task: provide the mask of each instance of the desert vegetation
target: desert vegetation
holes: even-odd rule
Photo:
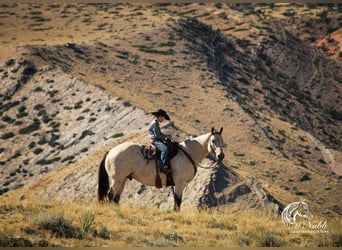
[[[340,218],[342,214],[340,190],[342,173],[341,166],[341,4],[287,4],[163,3],[159,4],[119,3],[88,4],[68,3],[0,4],[0,203],[0,221],[9,226],[0,228],[0,246],[281,246],[341,246]],[[179,141],[210,131],[211,127],[223,127],[225,159],[220,167],[199,173],[187,191],[185,203],[193,206],[177,214],[170,211],[168,202],[172,197],[169,191],[160,192],[130,181],[121,208],[97,204],[95,195],[98,163],[109,149],[123,141],[146,143],[146,128],[152,119],[151,112],[160,107],[167,109],[173,121],[162,128]],[[329,221],[329,234],[291,234],[284,228],[278,215],[267,210],[265,204],[271,203],[280,209],[291,202],[306,199],[316,218]],[[141,196],[151,200],[148,205]]]
[[[99,246],[120,247],[124,246],[135,247],[180,247],[184,246],[195,247],[220,247],[235,246],[244,247],[248,246],[261,247],[316,246],[326,247],[341,246],[341,236],[340,219],[336,218],[329,221],[329,235],[313,234],[302,233],[294,234],[288,234],[289,229],[283,225],[279,216],[273,214],[267,215],[261,211],[251,210],[235,210],[227,208],[208,209],[198,212],[187,210],[180,213],[153,208],[129,207],[125,206],[119,207],[108,204],[94,204],[90,205],[70,203],[60,204],[45,202],[36,202],[8,200],[0,205],[0,217],[6,216],[6,229],[1,227],[0,236],[0,246],[73,246],[80,247]]]

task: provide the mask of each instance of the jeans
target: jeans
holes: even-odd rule
[[[166,162],[168,154],[168,150],[166,146],[163,142],[159,141],[154,141],[155,146],[161,151],[161,159],[160,159],[163,165],[161,166],[165,166],[166,164]]]

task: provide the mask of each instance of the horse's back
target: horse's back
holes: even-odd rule
[[[128,156],[128,159],[133,157],[137,155],[141,146],[141,145],[136,143],[130,142],[124,142],[114,147],[110,150],[108,154],[108,158],[113,158],[111,159],[118,158],[126,158],[126,160]]]

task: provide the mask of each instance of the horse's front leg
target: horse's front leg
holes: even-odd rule
[[[175,185],[174,196],[174,211],[180,211],[182,200],[183,191],[186,185],[186,184],[177,184]]]

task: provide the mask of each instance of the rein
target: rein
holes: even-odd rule
[[[194,170],[194,176],[196,175],[197,171],[197,167],[204,169],[210,169],[216,166],[221,163],[223,159],[218,159],[220,160],[215,161],[208,167],[203,166],[195,163],[190,154],[177,142],[177,147],[184,153],[188,160],[192,163]],[[220,132],[212,132],[212,136],[214,134],[221,134],[222,130],[222,128]],[[212,152],[216,152],[215,151],[212,145],[210,145],[210,148]]]
[[[203,169],[210,169],[216,166],[222,162],[222,160],[215,161],[208,167],[203,166],[195,163],[194,161],[188,152],[178,144],[177,144],[179,149],[181,150],[192,164],[194,168],[195,174],[194,172],[194,176],[196,175],[197,171],[197,170],[196,166]],[[212,145],[211,148],[213,151]]]
[[[198,164],[196,165],[199,167],[203,169],[210,169],[216,166],[222,162],[222,160],[217,160],[219,161],[215,161],[208,167],[202,166]]]
[[[194,168],[194,176],[196,175],[197,171],[196,164],[188,152],[184,149],[178,144],[177,145],[178,147],[185,155],[192,164]]]

